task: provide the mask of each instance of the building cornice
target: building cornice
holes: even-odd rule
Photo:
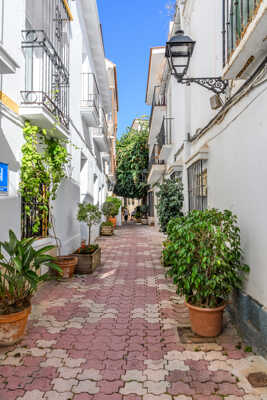
[[[64,5],[70,20],[71,21],[73,21],[73,17],[71,11],[67,0],[62,0],[62,1]]]

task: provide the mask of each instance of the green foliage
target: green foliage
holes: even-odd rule
[[[9,241],[4,242],[0,242],[0,262],[1,266],[0,271],[0,314],[9,314],[23,309],[29,305],[31,296],[35,293],[38,287],[39,283],[48,279],[48,274],[40,275],[40,266],[45,265],[60,272],[62,271],[58,266],[54,264],[54,258],[46,253],[50,250],[54,248],[54,246],[47,246],[40,248],[42,249],[35,250],[32,245],[35,239],[34,238],[19,240],[11,229],[9,232]]]
[[[130,129],[125,133],[117,143],[116,149],[117,159],[116,180],[116,184],[114,189],[114,193],[121,197],[132,198],[143,198],[147,192],[147,184],[145,180],[144,172],[148,167],[148,159],[149,155],[148,150],[148,140],[149,128],[147,119],[143,119],[140,130]]]
[[[113,204],[115,203],[109,201],[105,201],[102,207],[102,211],[105,216],[107,221],[108,221],[109,218],[114,215],[117,215],[117,206]]]
[[[148,213],[149,208],[148,205],[144,204],[142,206],[141,204],[140,210],[142,217],[146,217]]]
[[[95,245],[85,246],[83,248],[83,246],[78,249],[75,253],[82,254],[91,254],[95,252],[99,247],[99,245],[97,244],[93,244]]]
[[[113,217],[117,216],[119,212],[119,210],[122,204],[121,200],[116,197],[109,196],[106,198],[106,202],[109,202],[113,204],[114,205],[113,212],[111,215]]]
[[[31,212],[31,208],[34,204],[38,206],[38,210],[33,228],[33,232],[38,232],[41,221],[41,218],[46,218],[48,214],[50,200],[55,200],[57,191],[61,181],[66,177],[66,167],[69,163],[71,158],[66,149],[67,140],[52,137],[47,135],[47,131],[36,126],[31,125],[29,121],[26,121],[23,131],[25,142],[22,147],[22,158],[20,188],[20,192],[26,204],[25,211],[30,216]],[[45,185],[46,190],[39,190]]]
[[[249,267],[241,263],[240,230],[237,224],[237,217],[227,210],[221,211],[214,209],[202,211],[194,210],[186,216],[173,219],[169,222],[167,229],[168,236],[163,253],[164,265],[171,265],[168,272],[177,288],[177,294],[185,296],[187,301],[196,306],[213,308],[219,305],[222,301],[226,301],[234,288],[241,288],[245,273],[249,272]]]
[[[183,193],[183,186],[180,180],[175,180],[167,179],[163,181],[163,183],[158,185],[159,190],[156,194],[158,198],[158,203],[156,206],[158,214],[160,227],[162,232],[166,232],[168,222],[174,217],[182,216],[182,210],[184,198]]]
[[[80,203],[78,206],[78,210],[77,217],[78,221],[86,223],[89,229],[88,244],[88,246],[90,246],[91,236],[91,229],[93,225],[97,225],[100,222],[101,218],[101,213],[98,208],[98,207],[89,203]]]
[[[106,222],[102,222],[101,227],[108,226],[112,227],[113,229],[113,225],[112,222],[108,221],[104,221]]]

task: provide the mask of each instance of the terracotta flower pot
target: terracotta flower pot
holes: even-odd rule
[[[56,259],[55,264],[56,264],[60,267],[62,271],[62,275],[60,275],[56,270],[56,275],[60,276],[65,279],[70,278],[73,276],[75,268],[78,262],[78,257],[76,256],[58,256]]]
[[[223,312],[227,304],[220,305],[222,306],[215,308],[203,308],[194,306],[188,303],[185,303],[189,309],[191,323],[192,331],[198,335],[204,337],[216,337],[221,333],[223,324]]]
[[[114,229],[116,228],[116,217],[110,217],[109,219],[109,223],[110,221],[113,225]]]
[[[78,274],[89,274],[93,272],[101,263],[101,250],[102,249],[98,248],[91,254],[84,254],[74,253],[78,258],[78,263],[76,267],[75,272]]]
[[[29,315],[31,311],[31,305],[22,311],[15,313],[7,315],[0,315],[0,346],[7,346],[15,344],[23,338],[25,331]]]

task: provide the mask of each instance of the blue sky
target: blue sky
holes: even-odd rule
[[[127,126],[131,125],[134,118],[143,115],[149,115],[150,111],[149,107],[145,105],[145,96],[149,58],[149,48],[156,46],[161,46],[166,42],[170,17],[167,5],[172,2],[168,0],[97,0],[98,4],[100,19],[102,25],[106,57],[117,64],[119,105],[118,136],[125,132]]]

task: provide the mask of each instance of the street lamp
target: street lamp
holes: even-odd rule
[[[184,35],[184,31],[178,30],[175,34],[166,44],[166,50],[165,55],[168,61],[171,72],[175,77],[179,83],[190,85],[193,81],[194,82],[212,91],[216,94],[224,93],[227,86],[228,82],[220,77],[196,78],[184,78],[187,73],[196,42],[192,40],[189,36]]]

